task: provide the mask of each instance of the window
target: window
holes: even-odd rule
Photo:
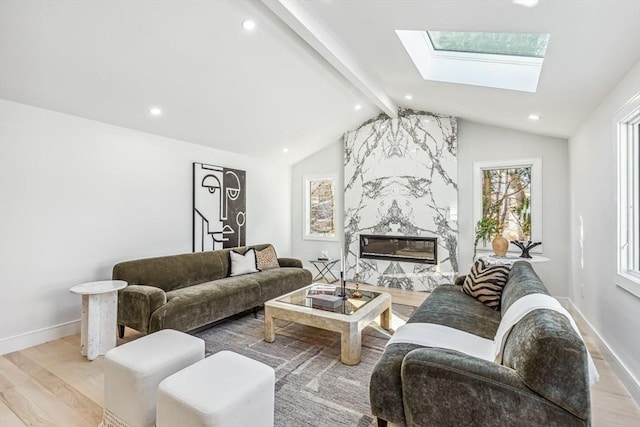
[[[304,223],[303,238],[311,240],[338,240],[335,227],[335,209],[336,205],[335,186],[336,179],[332,176],[323,176],[319,177],[304,177],[303,181],[304,195]]]
[[[640,162],[640,92],[622,108],[616,115],[616,137],[618,145],[618,270],[616,283],[640,298],[640,178],[639,174]]]
[[[542,241],[541,192],[541,158],[534,158],[495,162],[474,162],[474,226],[481,218],[490,218],[495,221],[500,232],[507,240]],[[540,252],[539,246],[531,252]],[[519,249],[510,248],[515,251]]]
[[[546,34],[522,33],[454,32],[405,30],[396,30],[397,35],[423,78],[429,80],[531,92],[536,92],[539,78],[550,35]]]
[[[521,33],[500,33],[478,32],[459,32],[427,31],[431,43],[435,50],[442,51],[477,53],[544,58],[548,44],[549,34]]]

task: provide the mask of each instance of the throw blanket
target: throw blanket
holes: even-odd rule
[[[535,310],[542,309],[547,309],[555,311],[565,316],[569,321],[576,334],[582,339],[582,337],[576,324],[572,317],[557,300],[549,295],[538,293],[523,296],[514,302],[503,314],[494,340],[495,344],[495,354],[497,363],[502,363],[502,352],[504,348],[505,340],[512,327],[529,313]],[[599,379],[599,375],[590,354],[587,349],[589,378],[590,386],[593,386]]]
[[[410,343],[430,347],[436,347],[454,350],[461,352],[465,354],[493,362],[495,359],[495,342],[463,331],[442,325],[430,323],[408,323],[399,327],[387,343],[387,345],[395,343]]]
[[[557,300],[547,294],[529,294],[519,299],[510,306],[503,315],[494,340],[488,340],[460,330],[442,325],[429,323],[408,323],[398,328],[387,344],[402,343],[411,343],[429,347],[436,347],[455,350],[474,357],[502,364],[502,353],[505,339],[513,326],[527,314],[538,309],[549,309],[561,313],[566,317],[577,334],[581,337],[578,328],[570,314],[563,308]],[[599,378],[595,365],[588,351],[587,352],[589,377],[590,385],[593,386]]]

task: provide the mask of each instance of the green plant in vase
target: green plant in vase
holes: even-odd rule
[[[498,221],[494,218],[489,217],[485,217],[476,222],[475,235],[474,248],[473,259],[475,259],[477,251],[477,247],[478,243],[482,240],[483,244],[485,245],[500,233]]]

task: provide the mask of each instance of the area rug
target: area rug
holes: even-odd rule
[[[205,340],[207,355],[224,350],[233,351],[264,363],[274,368],[276,376],[275,427],[297,427],[310,426],[327,427],[348,426],[367,427],[376,425],[369,406],[369,380],[373,368],[380,357],[390,334],[374,323],[362,332],[362,359],[358,365],[348,366],[340,363],[340,334],[276,319],[276,338],[274,344],[263,341],[264,312],[260,311],[257,318],[250,314],[199,332],[195,335]],[[410,316],[415,308],[393,303],[393,325],[401,323]]]

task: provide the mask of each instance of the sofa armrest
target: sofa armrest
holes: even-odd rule
[[[456,351],[434,348],[421,348],[409,352],[404,358],[401,372],[403,401],[407,425],[472,425],[495,426],[537,426],[544,425],[587,426],[587,421],[576,417],[526,387],[519,378],[515,370],[492,362],[465,355]]]
[[[302,268],[303,266],[302,261],[298,259],[292,258],[278,258],[278,262],[281,268],[282,267],[293,267]]]
[[[162,306],[167,303],[166,293],[161,289],[156,287],[143,285],[131,285],[119,291],[118,302],[118,324],[126,326],[145,333],[148,333],[149,321],[152,313]]]

